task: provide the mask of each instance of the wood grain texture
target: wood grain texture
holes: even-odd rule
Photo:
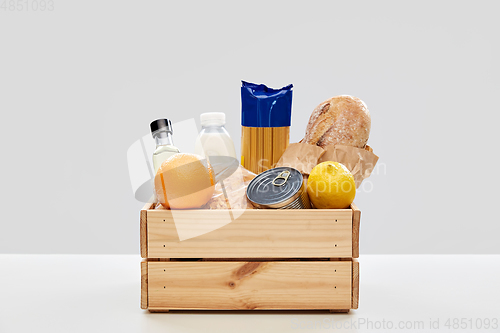
[[[359,240],[360,220],[361,212],[357,206],[353,203],[351,204],[352,214],[352,257],[355,258],[359,258]]]
[[[351,305],[352,262],[311,261],[237,262],[226,262],[204,261],[198,262],[180,261],[156,262],[148,262],[149,302],[149,309],[154,311],[159,310],[208,310],[212,309],[225,310],[274,309],[348,309]]]
[[[351,308],[354,309],[358,309],[359,297],[359,264],[358,260],[354,259],[353,258],[352,265],[352,301]]]
[[[330,261],[352,261],[352,258],[348,257],[350,258],[329,258]]]
[[[147,211],[155,206],[151,203],[146,203],[142,209],[141,208],[140,217],[140,249],[141,257],[143,258],[147,258]]]
[[[169,310],[161,309],[157,310],[151,309],[149,309],[149,312],[154,313],[164,313],[169,312]]]
[[[141,308],[143,309],[147,309],[148,307],[148,262],[146,261],[142,261],[141,264]]]
[[[318,210],[256,210],[232,211],[234,215],[240,217],[220,228],[221,222],[228,218],[228,210],[189,210],[173,212],[169,210],[149,210],[147,214],[147,255],[151,258],[352,258],[352,209]],[[201,236],[179,241],[178,228],[195,232]]]

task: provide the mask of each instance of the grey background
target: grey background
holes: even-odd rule
[[[170,117],[175,123],[211,110],[226,112],[229,131],[239,152],[240,138],[240,79],[281,87],[293,82],[294,92],[291,143],[301,140],[310,114],[316,105],[333,95],[350,94],[365,100],[372,114],[372,130],[369,143],[380,157],[380,167],[370,179],[369,187],[357,193],[356,201],[362,212],[361,253],[500,253],[497,207],[499,182],[495,172],[498,164],[497,140],[500,82],[498,1],[422,1],[341,1],[254,1],[250,2],[218,1],[54,1],[54,11],[0,10],[0,95],[2,154],[2,217],[0,237],[0,253],[139,253],[139,211],[143,204],[134,200],[127,167],[127,148],[148,132],[148,122],[159,117]]]

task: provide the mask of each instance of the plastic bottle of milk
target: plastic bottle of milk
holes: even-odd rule
[[[237,159],[233,141],[224,126],[225,124],[225,114],[221,112],[213,112],[211,113],[204,113],[200,115],[200,119],[202,127],[195,144],[195,153],[203,157],[218,156],[228,156]]]

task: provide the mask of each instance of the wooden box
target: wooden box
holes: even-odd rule
[[[348,209],[322,210],[278,210],[262,209],[240,211],[214,210],[193,210],[175,211],[156,209],[149,203],[141,211],[141,256],[146,259],[141,263],[142,280],[141,307],[150,311],[187,310],[225,310],[274,309],[299,310],[326,309],[336,313],[358,308],[359,265],[356,259],[359,255],[359,233],[360,211],[354,204]],[[195,231],[199,236],[180,241],[176,228],[179,224],[191,231]],[[221,219],[226,218],[228,213],[239,214],[238,218],[227,224],[219,227]]]

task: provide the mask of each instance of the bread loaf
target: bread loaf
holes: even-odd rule
[[[367,107],[363,101],[358,98],[346,95],[341,95],[329,99],[317,106],[311,115],[306,129],[306,133],[304,138],[301,142],[324,147],[328,145],[344,145],[364,148],[368,140],[371,126],[371,118]]]

